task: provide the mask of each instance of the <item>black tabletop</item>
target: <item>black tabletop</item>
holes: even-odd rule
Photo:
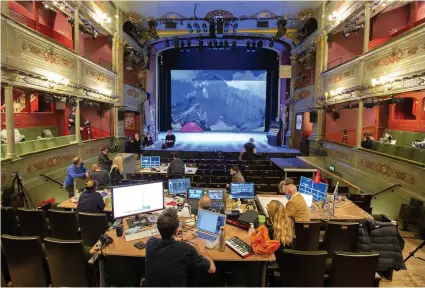
[[[285,172],[285,168],[294,169],[301,169],[299,170],[306,169],[316,169],[314,166],[310,165],[303,161],[297,158],[270,158],[271,161]]]

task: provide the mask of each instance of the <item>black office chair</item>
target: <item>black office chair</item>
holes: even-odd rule
[[[20,224],[21,234],[23,236],[38,236],[42,240],[48,236],[48,227],[44,211],[36,209],[37,210],[33,210],[18,208],[17,212]]]
[[[333,258],[330,276],[330,286],[335,287],[373,287],[375,282],[375,274],[377,267],[379,257],[379,253],[374,252],[362,253],[340,252],[335,250]]]
[[[327,228],[325,233],[323,246],[322,249],[327,251],[329,258],[332,258],[334,251],[352,252],[356,252],[356,245],[358,233],[358,229],[359,223],[349,222],[328,222]]]
[[[3,273],[3,271],[1,271],[1,287],[7,287],[7,286]]]
[[[321,226],[321,221],[309,221],[307,222],[295,222],[294,226],[295,228],[295,233],[296,237],[295,242],[295,249],[303,251],[315,251],[319,249],[320,230]]]
[[[50,279],[46,258],[42,248],[41,242],[39,237],[25,237],[6,235],[7,234],[1,236],[2,243],[11,277],[12,282],[14,287],[45,287],[49,285]],[[65,258],[63,263],[67,263]]]
[[[91,213],[79,212],[78,214],[79,220],[79,224],[81,232],[82,239],[85,247],[90,247],[94,246],[99,239],[101,235],[105,233],[108,228],[107,215],[104,213]]]
[[[323,287],[326,265],[327,251],[305,251],[287,250],[285,249],[280,255],[279,261],[281,277],[280,282],[281,286],[288,287]]]
[[[50,234],[52,238],[62,239],[67,240],[80,240],[81,237],[78,231],[78,226],[75,212],[71,211],[66,211],[50,209],[49,214]]]
[[[17,216],[16,209],[13,207],[1,207],[1,234],[5,234],[19,236],[20,234]]]
[[[90,282],[90,272],[82,240],[60,240],[47,237],[44,241],[48,264],[50,271],[52,283],[52,287],[88,287]],[[64,266],[64,260],[66,264]]]

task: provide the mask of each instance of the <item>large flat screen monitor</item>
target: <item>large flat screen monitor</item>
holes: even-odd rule
[[[148,212],[156,211],[164,209],[164,197],[163,182],[154,182],[156,183],[151,183],[127,186],[113,187],[112,190],[112,210],[114,219]]]
[[[305,177],[301,176],[300,180],[299,191],[301,193],[312,195],[314,201],[324,201],[326,200],[326,196],[328,185],[324,183],[315,183],[312,179]]]
[[[242,199],[254,199],[255,196],[254,183],[231,183],[230,189],[230,193],[233,199],[237,198]]]
[[[178,194],[186,194],[187,190],[190,186],[191,182],[190,183],[190,178],[178,178],[174,179],[169,179],[168,182],[168,193],[173,195]]]
[[[161,165],[160,161],[160,157],[158,156],[142,156],[141,159],[141,168],[159,168]]]

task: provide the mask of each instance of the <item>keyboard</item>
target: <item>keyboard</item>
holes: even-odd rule
[[[127,234],[125,236],[126,241],[131,241],[149,237],[154,236],[159,234],[159,232],[157,228],[151,228],[153,229],[148,229],[140,231],[135,233]]]
[[[204,240],[205,240],[205,247],[209,249],[214,249],[218,242],[218,237],[214,235],[209,234],[199,231],[196,232],[196,233],[198,237]]]
[[[224,204],[222,200],[214,201],[213,199],[211,202],[211,208],[216,209],[220,209],[225,206],[224,205]]]
[[[230,238],[229,238],[225,241],[226,245],[227,246],[242,258],[244,259],[252,255],[253,255],[253,250],[251,246],[247,243],[239,238],[235,236]]]

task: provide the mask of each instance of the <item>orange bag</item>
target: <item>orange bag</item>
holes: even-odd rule
[[[264,225],[262,225],[257,228],[255,232],[251,233],[250,237],[250,241],[251,245],[253,248],[254,253],[258,255],[271,254],[273,253],[279,248],[281,244],[279,241],[275,240],[270,240],[267,227]]]

